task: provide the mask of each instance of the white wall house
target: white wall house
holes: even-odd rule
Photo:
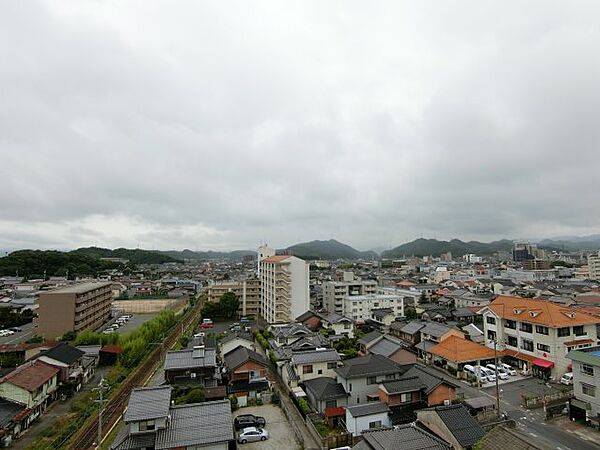
[[[385,403],[377,401],[378,402],[372,402],[362,405],[350,406],[346,408],[346,416],[345,421],[347,430],[355,436],[359,436],[362,432],[382,428],[388,428],[393,425],[389,416],[390,409]]]

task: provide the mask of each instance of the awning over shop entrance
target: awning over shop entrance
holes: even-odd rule
[[[533,364],[536,366],[547,369],[551,369],[554,365],[554,363],[550,361],[545,360],[540,358],[536,358],[535,360],[534,358]]]

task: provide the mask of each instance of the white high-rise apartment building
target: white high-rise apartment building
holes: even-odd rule
[[[309,309],[309,265],[303,260],[294,256],[282,255],[268,255],[270,249],[262,253],[263,257],[261,259],[261,251],[266,249],[262,246],[259,250],[259,275],[262,285],[262,316],[269,323],[289,323]]]
[[[600,251],[596,254],[592,254],[588,256],[588,261],[589,279],[594,280],[600,280]]]

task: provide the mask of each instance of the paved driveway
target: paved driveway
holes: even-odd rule
[[[234,412],[234,417],[243,414],[253,414],[265,417],[266,421],[265,429],[269,432],[269,439],[263,442],[256,442],[244,444],[238,444],[238,448],[244,450],[298,450],[301,448],[297,441],[293,432],[281,409],[275,405],[269,404],[267,405],[241,408]]]

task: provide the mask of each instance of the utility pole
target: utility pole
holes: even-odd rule
[[[98,387],[93,389],[99,391],[99,400],[95,400],[98,402],[99,406],[98,430],[97,441],[97,447],[99,450],[102,440],[102,416],[104,399],[103,396],[104,390],[106,390],[110,387],[106,384],[106,380],[102,377],[99,383]]]
[[[495,377],[496,399],[497,417],[500,418],[500,410],[499,387],[499,379],[498,364],[497,345],[497,341],[496,336],[493,342],[494,344],[494,357]]]

